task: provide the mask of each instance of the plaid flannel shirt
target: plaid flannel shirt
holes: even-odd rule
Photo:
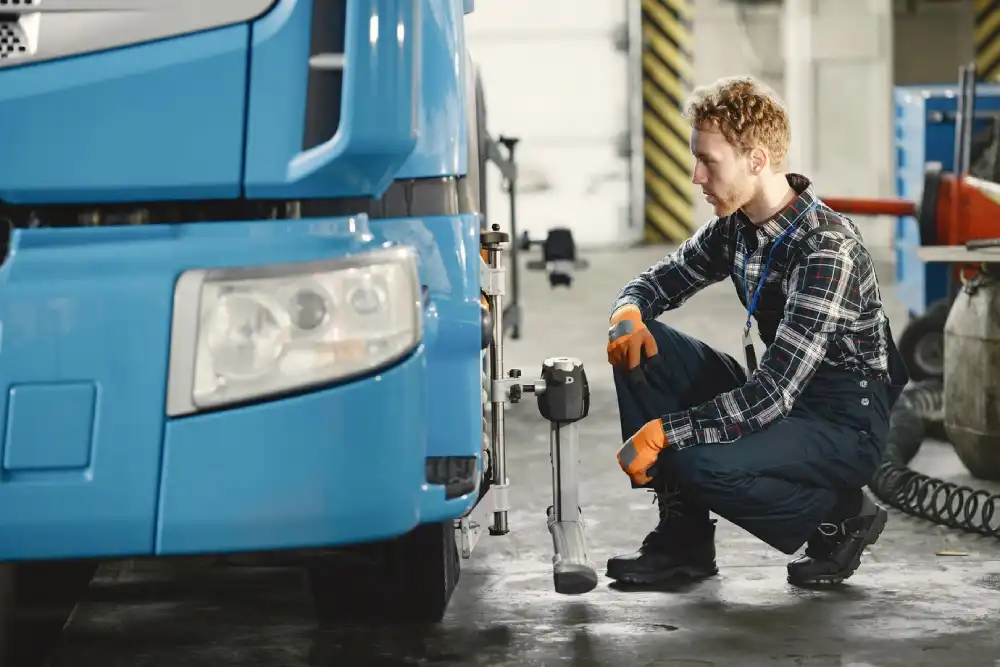
[[[701,289],[730,277],[739,291],[745,291],[744,269],[752,298],[773,241],[793,226],[773,252],[769,273],[762,290],[777,293],[784,299],[783,317],[772,344],[765,351],[757,369],[743,386],[689,409],[661,416],[668,444],[678,450],[694,444],[730,442],[784,417],[821,365],[856,372],[875,379],[888,379],[887,322],[871,257],[861,243],[837,231],[813,234],[803,248],[795,248],[809,230],[824,224],[845,224],[859,240],[862,236],[853,222],[824,205],[817,197],[810,181],[802,175],[788,174],[789,182],[799,194],[787,208],[758,228],[741,212],[713,219],[682,243],[678,249],[628,283],[619,293],[612,309],[631,303],[639,308],[645,321],[678,307]],[[795,254],[798,264],[788,267]]]

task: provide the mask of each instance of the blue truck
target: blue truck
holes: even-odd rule
[[[460,565],[484,530],[506,534],[507,488],[502,409],[532,391],[552,426],[553,452],[565,458],[588,391],[578,360],[545,360],[541,378],[524,384],[502,365],[506,233],[484,223],[484,165],[498,149],[486,131],[482,89],[465,43],[464,16],[474,8],[468,0],[17,0],[0,4],[0,217],[6,233],[0,280],[0,557],[8,580],[26,563],[228,554],[303,555],[320,611],[348,601],[344,553],[374,569],[363,594],[371,600],[373,582],[391,591],[384,610],[410,620],[441,620],[457,580]],[[550,521],[557,589],[579,593],[597,582],[587,563],[571,465],[556,470]],[[575,379],[583,394],[563,391]]]

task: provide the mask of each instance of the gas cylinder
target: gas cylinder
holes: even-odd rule
[[[988,265],[964,283],[951,308],[944,328],[944,424],[947,435],[961,461],[975,478],[1000,481],[1000,265]]]

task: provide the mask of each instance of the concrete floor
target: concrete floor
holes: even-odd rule
[[[297,573],[238,571],[223,582],[193,575],[186,581],[157,586],[129,584],[128,575],[95,581],[91,601],[79,607],[52,666],[94,665],[336,665],[396,667],[423,665],[525,667],[538,665],[687,667],[720,665],[843,666],[1000,665],[1000,542],[947,530],[892,512],[888,528],[855,577],[840,589],[814,592],[795,589],[785,583],[785,556],[723,521],[718,534],[719,577],[686,589],[632,592],[614,590],[602,575],[607,557],[634,549],[656,519],[650,493],[632,490],[613,459],[620,437],[609,368],[604,353],[608,307],[620,284],[661,255],[661,248],[589,255],[591,266],[570,290],[550,291],[541,273],[524,273],[524,337],[506,344],[507,366],[521,368],[526,379],[536,375],[545,356],[574,355],[584,359],[593,393],[591,415],[581,426],[583,502],[592,556],[603,578],[596,591],[580,597],[561,597],[552,591],[550,542],[544,511],[550,500],[547,426],[530,399],[508,410],[509,470],[515,507],[509,516],[511,533],[504,537],[484,536],[465,569],[446,621],[434,629],[376,630],[356,627],[317,632]],[[730,282],[708,289],[664,320],[732,354],[738,350],[742,313]],[[963,467],[946,445],[927,443],[913,466],[943,477],[963,477]],[[899,332],[905,319],[889,293],[891,316]]]

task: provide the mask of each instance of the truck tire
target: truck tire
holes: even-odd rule
[[[439,623],[443,618],[460,577],[460,563],[452,521],[421,525],[397,539],[359,548],[365,553],[365,562],[345,565],[335,557],[312,564],[309,568],[310,582],[315,608],[321,624],[364,621],[375,623]]]
[[[917,381],[942,378],[944,371],[944,328],[951,305],[950,301],[944,300],[933,303],[923,315],[912,319],[900,334],[898,349],[907,367],[912,381]]]

